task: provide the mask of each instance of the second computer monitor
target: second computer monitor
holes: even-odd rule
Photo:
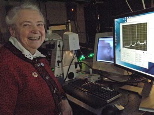
[[[113,63],[114,59],[113,48],[113,36],[105,36],[107,37],[103,36],[105,37],[100,37],[98,38],[97,49],[96,56],[97,54],[96,59],[96,61],[100,61]]]
[[[94,52],[93,63],[93,68],[96,69],[110,72],[119,73],[123,74],[123,70],[120,69],[114,66],[114,59],[113,44],[113,33],[111,32],[104,32],[102,33],[96,33],[95,38]]]

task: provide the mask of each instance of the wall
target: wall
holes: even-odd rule
[[[0,7],[0,13],[1,11],[0,16],[0,43],[3,43],[7,41],[8,39],[5,38],[7,30],[6,26],[4,22],[5,22],[5,16],[6,12],[5,8],[6,4],[4,1],[5,0],[0,0],[0,4],[1,2]]]
[[[56,1],[52,2],[50,1],[45,3],[46,5],[47,20],[49,20],[49,23],[52,24],[64,24],[68,21],[67,12],[66,2],[54,2]],[[71,20],[71,28],[72,32],[78,33],[79,35],[79,41],[83,43],[87,42],[86,41],[85,25],[84,14],[84,6],[83,4],[79,4],[75,3],[77,7],[76,8],[75,20]],[[59,31],[58,33],[61,35],[62,35]]]
[[[57,2],[53,1],[53,2],[50,1],[45,3],[46,7],[47,19],[49,20],[50,24],[62,24],[66,22],[67,20],[66,10],[65,3],[63,2]]]
[[[82,43],[86,43],[86,37],[85,24],[84,11],[84,4],[78,4],[77,7],[77,19],[79,30],[79,34],[80,42]]]

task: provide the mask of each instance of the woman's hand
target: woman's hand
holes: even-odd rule
[[[61,109],[62,115],[73,115],[72,109],[67,99],[63,100],[61,102]]]

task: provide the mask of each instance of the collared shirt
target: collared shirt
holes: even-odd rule
[[[45,55],[41,54],[42,53],[37,50],[36,51],[34,55],[31,54],[28,50],[24,48],[18,40],[14,37],[10,37],[9,40],[14,46],[22,52],[23,55],[24,53],[24,56],[31,60],[32,60],[37,57],[45,57]]]

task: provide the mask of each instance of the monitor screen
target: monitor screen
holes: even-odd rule
[[[96,53],[97,56],[96,61],[100,61],[101,63],[101,61],[105,62],[109,62],[113,63],[114,58],[113,51],[113,36],[109,36],[107,37],[102,37],[98,38],[97,51],[97,55]]]
[[[119,70],[119,68],[114,66],[114,58],[113,43],[113,33],[111,32],[105,32],[101,33],[96,33],[95,38],[94,51],[93,64],[93,68],[96,69],[110,72],[123,74],[124,71],[120,68]]]
[[[135,72],[140,73],[143,75],[150,76],[150,78],[154,78],[154,37],[153,39],[154,31],[154,9],[147,9],[145,10],[139,11],[127,14],[123,16],[115,18],[114,21],[114,43],[115,49],[114,47],[115,55],[115,65],[131,70],[131,72]]]

